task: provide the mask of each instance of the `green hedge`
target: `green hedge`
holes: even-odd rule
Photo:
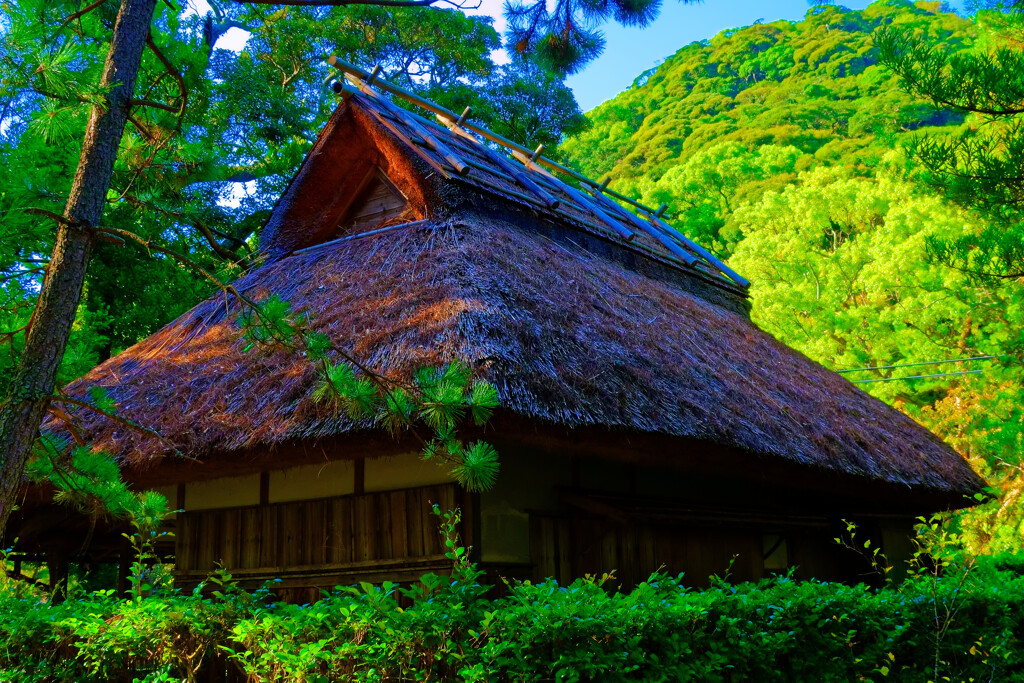
[[[779,578],[732,586],[721,580],[702,590],[685,589],[677,578],[658,574],[629,593],[618,593],[600,579],[580,580],[566,587],[551,581],[510,586],[503,597],[489,598],[472,566],[463,567],[453,579],[426,576],[422,586],[404,589],[391,584],[338,589],[314,605],[275,604],[269,591],[244,592],[220,576],[202,592],[164,594],[126,601],[104,591],[78,595],[62,605],[53,605],[25,584],[5,580],[0,596],[0,681],[148,681],[208,679],[211,667],[230,674],[229,679],[256,681],[835,681],[1024,680],[1024,581],[1021,560],[984,558],[968,572],[951,570],[944,576],[915,575],[897,586],[882,589]]]

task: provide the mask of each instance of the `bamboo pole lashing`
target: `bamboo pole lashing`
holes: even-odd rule
[[[379,64],[375,64],[367,79],[366,80],[366,84],[371,87],[379,74],[380,74],[381,68]]]
[[[534,152],[485,128],[464,121],[464,127],[510,150],[516,158],[523,162],[523,157],[532,164],[561,172],[591,187],[601,187],[598,183],[572,169],[540,156],[532,159]],[[707,251],[662,221],[660,216],[662,209],[655,210],[631,198],[606,188],[604,192],[645,212],[658,227],[669,230],[669,234],[678,236],[731,279],[743,287],[749,287],[749,282]],[[394,94],[433,113],[454,121],[460,119],[454,112],[421,97],[398,86],[379,79],[377,86]],[[364,80],[369,73],[332,55],[328,58],[327,63],[348,75],[354,75]],[[570,196],[575,193],[585,206],[588,202],[567,184]],[[612,221],[620,235],[624,228]]]
[[[341,243],[365,238],[399,230],[412,229],[432,224],[429,219],[423,219],[414,221],[387,226],[359,233],[344,236],[310,246],[298,249],[292,252],[293,255],[307,253],[336,245]]]
[[[469,166],[450,149],[423,127],[419,125],[410,117],[397,114],[399,119],[406,121],[410,128],[426,141],[427,146],[442,156],[460,176],[469,172]],[[395,113],[392,104],[380,96],[367,85],[359,79],[349,74],[345,76],[362,92],[375,100],[382,109]]]
[[[523,172],[516,168],[513,164],[491,150],[482,142],[457,124],[437,114],[439,121],[455,134],[467,140],[472,141],[489,160],[511,176],[513,180],[537,196],[546,207],[552,210],[557,209],[560,204],[560,200],[553,196],[533,181]]]
[[[635,233],[623,226],[616,220],[600,209],[572,186],[560,181],[549,172],[530,159],[527,154],[516,149],[510,149],[512,155],[528,169],[536,173],[541,177],[549,179],[554,182],[558,183],[558,191],[564,194],[577,205],[578,210],[595,214],[603,223],[631,243],[635,237]]]
[[[699,260],[697,256],[689,252],[680,245],[672,241],[671,236],[664,234],[654,226],[646,224],[635,215],[630,213],[623,207],[592,187],[591,192],[594,197],[605,206],[609,208],[631,224],[652,237],[688,266],[694,266]]]
[[[398,86],[389,83],[383,80],[378,80],[376,86],[397,95],[426,110],[452,120],[458,120],[458,115],[444,107],[436,104]],[[527,148],[487,129],[465,121],[464,127],[482,136],[487,139],[511,150],[517,150],[529,157],[533,152]],[[575,178],[581,182],[594,185],[594,181],[571,169],[543,157],[538,157],[537,163]],[[369,73],[332,55],[327,60],[328,64],[347,74],[352,74],[364,79]],[[636,203],[629,198],[622,198],[631,203]],[[641,204],[637,206],[646,209]]]
[[[458,120],[458,115],[444,107],[423,98],[405,89],[382,80],[376,81],[376,86],[394,94],[426,110],[452,120]],[[511,150],[516,150],[528,157],[534,152],[525,147],[487,129],[465,121],[463,126],[487,139]],[[569,176],[589,186],[599,186],[595,181],[572,169],[541,156],[535,161],[540,165]],[[328,64],[345,73],[353,74],[365,79],[367,72],[332,55],[327,60]],[[607,188],[608,194],[649,214],[655,211],[632,198]]]
[[[433,168],[445,178],[450,178],[451,174],[438,163],[418,145],[414,143],[411,139],[375,106],[371,106],[367,108],[375,118],[393,134],[415,151]],[[350,91],[351,86],[343,85],[346,90]],[[356,90],[353,94],[360,91]]]
[[[650,224],[655,230],[643,229],[647,233],[652,235],[689,265],[693,265],[699,258],[705,261],[742,287],[749,287],[749,282],[708,251],[662,220],[658,214],[667,205],[663,204],[657,212],[649,212]],[[639,219],[602,193],[612,178],[606,177],[599,187],[593,192],[594,196],[623,215],[630,215],[631,222]],[[678,247],[672,243],[678,243]]]
[[[635,233],[622,225],[614,218],[570,185],[562,183],[561,191],[569,196],[582,209],[591,213],[626,240],[631,242],[635,237]],[[536,163],[524,154],[512,149],[513,155],[527,167],[533,169],[537,168]]]
[[[710,252],[659,218],[652,216],[652,222],[660,227],[702,257],[743,288],[748,288],[750,285],[750,281],[743,277],[730,268]]]
[[[632,242],[636,237],[635,233],[624,226],[594,203],[584,197],[581,193],[570,186],[566,185],[563,191],[567,193],[573,201],[586,211],[590,212],[628,242]]]

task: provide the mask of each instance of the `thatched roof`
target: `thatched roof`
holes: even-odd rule
[[[984,484],[961,457],[918,424],[766,334],[750,322],[741,288],[651,246],[630,245],[587,222],[524,206],[524,200],[466,179],[434,177],[399,138],[373,122],[354,97],[334,118],[270,220],[270,261],[235,284],[240,291],[257,301],[274,293],[311,317],[313,326],[375,370],[399,377],[418,367],[460,359],[497,387],[504,412],[558,428],[608,428],[610,439],[649,434],[708,444],[812,469],[954,497],[979,491]],[[128,467],[143,468],[162,462],[172,445],[192,456],[217,459],[282,445],[329,440],[354,430],[350,421],[311,399],[317,370],[295,353],[257,348],[246,353],[237,322],[238,304],[217,295],[67,387],[69,394],[82,395],[91,384],[107,387],[122,416],[164,435],[165,441],[152,439],[82,410],[78,414],[96,446],[117,454]],[[324,231],[323,221],[333,228],[349,208],[336,206],[328,188],[346,185],[344,151],[354,149],[385,170],[409,200],[414,221],[358,235],[339,236]],[[318,206],[309,204],[316,193],[326,193]],[[683,450],[666,458],[687,458]]]

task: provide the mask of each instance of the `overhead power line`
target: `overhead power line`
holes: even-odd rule
[[[941,373],[903,377],[877,378],[872,379],[852,380],[851,383],[860,383],[887,382],[908,380],[930,378],[944,377],[958,375],[978,374],[984,372],[981,369],[946,373]]]
[[[973,357],[932,361],[918,362],[880,366],[835,370],[839,374],[867,371],[881,370],[920,366],[944,364],[949,363],[996,359],[1006,357],[1003,355],[987,355]],[[958,373],[948,373],[952,375]]]

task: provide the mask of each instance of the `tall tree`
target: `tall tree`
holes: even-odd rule
[[[59,218],[56,242],[26,338],[25,349],[0,412],[0,442],[4,449],[4,463],[0,473],[0,529],[6,525],[36,435],[49,403],[59,365],[81,297],[92,248],[103,216],[105,202],[120,142],[129,113],[136,78],[148,35],[156,0],[124,0],[117,15],[100,85],[105,100],[93,106],[86,129],[80,158],[63,215]]]
[[[973,115],[972,123],[956,134],[919,136],[908,146],[912,155],[922,166],[921,179],[956,203],[982,211],[991,221],[987,227],[968,236],[932,242],[932,253],[950,265],[977,276],[1010,279],[1024,279],[1024,90],[1024,0],[1014,0],[1005,12],[1001,2],[996,9],[979,10],[974,19],[980,31],[976,40],[953,49],[926,41],[910,30],[893,25],[879,30],[875,38],[881,62],[898,75],[906,91],[931,101],[937,108]]]

